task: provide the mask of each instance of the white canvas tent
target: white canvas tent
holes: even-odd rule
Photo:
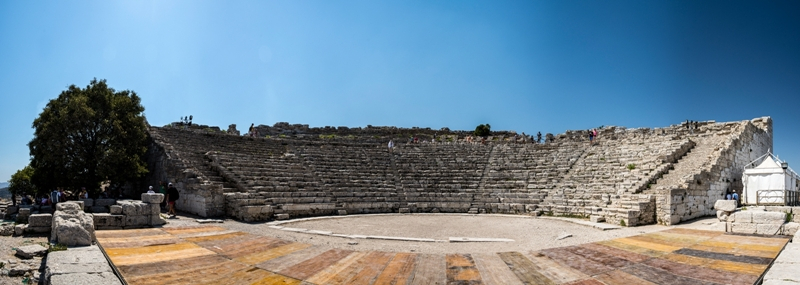
[[[745,167],[742,180],[744,187],[741,199],[743,205],[796,205],[798,201],[800,178],[787,164],[768,152],[766,155],[752,162],[749,166],[752,166],[757,160],[764,159],[759,165],[751,168]]]

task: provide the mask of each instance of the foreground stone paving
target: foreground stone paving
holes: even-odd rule
[[[188,227],[97,231],[97,239],[129,284],[627,284],[755,284],[788,242],[789,237],[741,235],[710,231],[675,228],[663,231],[587,244],[534,251],[469,254],[436,254],[370,251],[355,251],[289,241],[230,230],[215,226],[186,226]]]

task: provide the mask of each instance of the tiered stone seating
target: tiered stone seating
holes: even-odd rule
[[[553,205],[550,210],[557,215],[574,215],[578,216],[601,215],[611,222],[618,223],[621,218],[630,222],[638,216],[640,208],[645,207],[642,203],[650,203],[649,198],[643,198],[633,195],[648,187],[660,174],[668,170],[674,161],[691,147],[691,141],[670,136],[651,135],[647,136],[628,135],[624,137],[597,143],[587,148],[584,154],[575,164],[562,183],[556,186],[557,195],[545,203]],[[651,214],[647,221],[652,222]]]
[[[403,190],[407,202],[412,211],[466,212],[472,207],[473,197],[477,192],[481,176],[486,164],[490,147],[485,145],[462,143],[439,143],[435,144],[401,144],[393,152],[395,163],[399,178],[399,185]]]
[[[484,202],[487,211],[493,213],[521,213],[534,211],[541,202],[550,194],[550,190],[556,186],[579,157],[584,148],[581,143],[567,142],[551,145],[515,144],[498,144],[494,146],[483,180],[479,201]]]
[[[709,213],[706,205],[728,187],[736,186],[737,169],[771,146],[771,121],[768,117],[750,121],[720,124],[706,121],[690,128],[680,125],[659,129],[602,128],[597,143],[590,145],[586,131],[570,131],[556,136],[548,135],[548,144],[528,144],[516,142],[504,135],[483,143],[473,142],[453,132],[438,136],[435,144],[422,135],[422,143],[409,143],[394,136],[396,149],[388,151],[386,141],[397,134],[414,133],[406,129],[380,128],[380,135],[370,135],[371,130],[335,128],[342,136],[300,133],[271,135],[267,138],[252,138],[195,129],[151,128],[150,133],[155,143],[162,148],[161,158],[151,159],[158,167],[172,167],[169,171],[155,171],[168,175],[190,194],[179,210],[199,204],[199,215],[221,213],[247,221],[315,215],[392,212],[432,212],[546,214],[573,216],[598,215],[613,223],[624,221],[630,225],[660,222],[667,224]],[[306,127],[291,130],[302,132]]]
[[[391,163],[391,158],[386,149],[375,144],[333,144],[321,142],[314,142],[299,146],[296,151],[317,180],[321,188],[328,192],[337,205],[337,209],[341,209],[351,213],[362,213],[391,212],[396,210],[401,199],[398,195]]]

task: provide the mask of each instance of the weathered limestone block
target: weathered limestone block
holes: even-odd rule
[[[23,224],[17,224],[14,229],[14,233],[16,236],[20,236],[20,235],[24,234],[25,230],[28,226],[29,225]]]
[[[19,207],[17,206],[8,206],[6,209],[6,214],[16,214],[18,211]]]
[[[275,216],[277,221],[278,220],[288,220],[290,218],[289,215],[290,214],[277,214]]]
[[[117,205],[122,206],[122,214],[128,216],[149,215],[149,204],[146,204],[140,201],[124,200],[120,200],[122,201],[117,201]]]
[[[596,223],[605,222],[605,217],[600,216],[596,215],[592,215],[591,217],[590,215],[590,221]]]
[[[52,229],[52,227],[32,227],[28,226],[23,229],[25,231],[23,232],[34,233],[49,233]]]
[[[94,202],[93,206],[109,206],[117,204],[115,199],[95,199]]]
[[[94,199],[80,199],[80,201],[82,201],[84,205],[84,207],[90,207],[94,206]]]
[[[758,224],[773,224],[782,225],[786,220],[786,213],[780,212],[753,212],[752,217],[752,222]]]
[[[78,200],[74,201],[69,201],[67,202],[74,203],[78,204],[81,208],[82,209],[84,209],[84,205],[85,205],[82,200]]]
[[[12,236],[15,232],[15,225],[11,223],[2,223],[4,224],[0,225],[0,236]]]
[[[125,227],[128,228],[138,228],[142,227],[149,226],[151,221],[151,217],[148,215],[125,215]]]
[[[729,222],[744,223],[752,223],[753,221],[752,219],[753,211],[738,211],[740,212],[736,212],[728,218]]]
[[[728,220],[729,216],[729,212],[723,211],[717,211],[716,213],[718,220],[722,222],[726,222]]]
[[[773,235],[779,234],[782,228],[782,224],[756,224],[756,234]]]
[[[166,224],[168,222],[163,218],[162,218],[160,214],[156,214],[158,215],[151,215],[150,218],[150,226],[158,226]]]
[[[158,193],[144,193],[142,194],[141,195],[141,201],[145,203],[156,204],[160,204],[164,199],[164,194]]]
[[[28,222],[30,227],[48,227],[48,228],[52,226],[52,214],[34,214],[29,217]]]
[[[732,222],[734,223],[730,223],[730,227],[729,227],[731,232],[738,233],[755,234],[757,230],[756,226],[757,225],[752,223],[748,223]]]
[[[56,285],[81,284],[87,285],[94,284],[100,284],[109,285],[122,284],[119,279],[113,272],[102,253],[97,246],[89,246],[91,247],[70,248],[66,251],[60,251],[52,252],[47,255],[46,266],[43,276],[44,278],[44,284]]]
[[[719,211],[732,212],[736,210],[736,201],[732,200],[717,200],[714,205],[714,209],[718,210]]]
[[[123,213],[123,209],[122,206],[118,205],[111,205],[113,206],[109,206],[109,210],[110,214],[115,215],[120,215]]]
[[[36,256],[44,256],[47,252],[48,249],[38,244],[30,245],[18,247],[16,251],[15,255],[23,259],[31,259]]]
[[[792,222],[790,222],[783,225],[782,232],[781,234],[784,235],[794,236],[798,231],[800,228],[800,223]],[[796,241],[800,242],[800,240],[794,240],[792,241]]]
[[[31,208],[20,208],[18,211],[18,216],[30,216],[31,212]]]
[[[98,229],[121,228],[125,226],[125,215],[114,215],[106,213],[98,213],[93,215],[93,221],[95,225]]]
[[[52,225],[51,238],[52,241],[70,246],[86,246],[91,245],[95,238],[94,231],[94,222],[91,216],[83,212],[79,205],[76,203],[64,202],[66,203],[59,203],[55,212]]]
[[[93,206],[91,207],[90,208],[92,213],[109,213],[109,206]]]

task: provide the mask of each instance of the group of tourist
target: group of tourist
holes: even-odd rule
[[[691,133],[695,132],[693,131],[699,127],[699,123],[696,121],[687,120],[686,123],[686,127]]]
[[[176,214],[175,207],[175,203],[179,198],[179,193],[172,183],[165,184],[163,181],[159,181],[159,188],[158,193],[166,195],[164,200],[161,204],[162,211],[165,207],[165,203],[168,208],[168,214],[171,218],[175,218]],[[147,193],[152,194],[156,193],[153,188],[153,186],[149,186]]]
[[[591,130],[587,130],[589,138],[590,144],[594,144],[594,142],[598,135],[597,129],[589,129]]]
[[[726,194],[726,200],[732,200],[736,201],[737,207],[739,203],[739,196],[737,192],[735,191],[734,191],[731,193]]]
[[[519,135],[515,135],[512,140],[513,142],[520,143],[527,143],[528,139],[529,139],[531,143],[538,144],[542,144],[542,136],[541,132],[537,132],[536,139],[531,135],[527,135],[523,132],[521,136]],[[413,136],[408,139],[408,144],[412,144],[427,143],[428,141],[424,140],[420,140],[419,137]],[[474,143],[476,142],[474,137],[468,134],[464,139],[465,142],[470,143]],[[388,150],[392,153],[395,146],[394,140],[390,140],[388,144]],[[487,144],[487,137],[481,137],[479,142],[482,144]],[[597,132],[598,131],[594,130],[594,135],[590,135],[590,141],[597,136]],[[436,133],[430,141],[430,143],[436,143]],[[255,130],[251,124],[250,133],[252,137]]]

